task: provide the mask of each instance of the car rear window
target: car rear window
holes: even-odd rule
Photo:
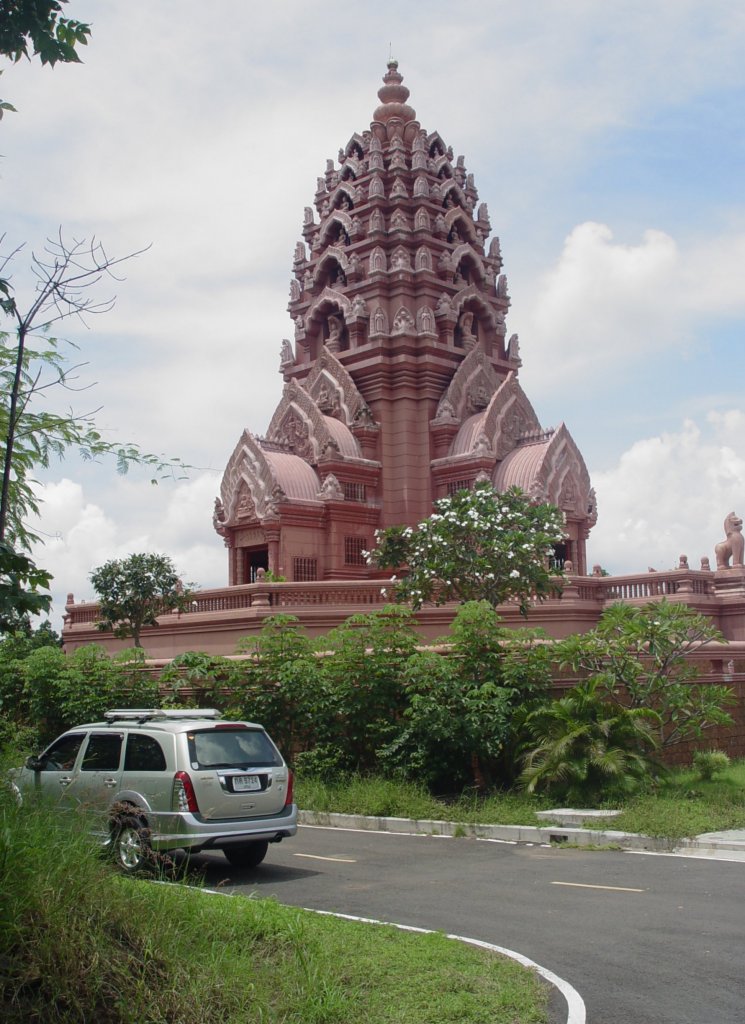
[[[218,729],[196,730],[188,734],[189,753],[193,769],[263,767],[280,766],[283,762],[275,746],[263,730],[249,729],[244,726],[229,728],[222,726]]]

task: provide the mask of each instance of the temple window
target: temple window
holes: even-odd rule
[[[295,557],[293,560],[293,581],[298,582],[309,582],[318,580],[318,572],[317,559],[312,557]]]
[[[364,552],[367,548],[367,543],[365,539],[353,536],[347,536],[344,540],[344,564],[351,566],[364,566],[366,563]]]
[[[470,478],[457,480],[448,482],[447,487],[447,496],[453,496],[458,492],[464,490],[470,490],[472,485]]]
[[[348,501],[365,502],[366,500],[366,488],[365,484],[352,482],[345,482],[343,486],[344,492],[344,499]]]

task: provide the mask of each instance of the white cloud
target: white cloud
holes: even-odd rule
[[[707,319],[745,313],[745,292],[742,288],[740,269],[745,259],[745,234],[708,239],[683,250],[669,234],[649,228],[638,244],[618,243],[610,226],[589,221],[573,228],[554,267],[537,281],[533,295],[528,297],[524,336],[530,353],[522,378],[538,394],[577,380],[580,373],[585,390],[612,372],[643,372],[650,358],[673,349],[673,358],[684,356],[691,348],[697,331]]]
[[[686,419],[679,431],[637,441],[622,456],[618,464],[607,472],[593,472],[593,480],[598,496],[599,520],[588,542],[588,561],[600,564],[614,573],[643,572],[649,566],[668,570],[677,566],[680,554],[686,554],[691,568],[699,568],[701,556],[707,556],[714,568],[714,546],[724,539],[723,520],[733,508],[741,514],[745,506],[745,447],[742,441],[745,410],[730,410],[723,414],[716,412],[709,414],[703,426]]]

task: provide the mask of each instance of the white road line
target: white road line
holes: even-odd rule
[[[603,885],[562,881],[552,881],[550,884],[554,885],[602,890],[638,893],[642,893],[646,891],[645,889]]]
[[[568,1012],[566,1024],[586,1024],[586,1008],[583,1000],[574,987],[554,973],[519,953],[510,949],[480,940],[448,933],[447,938],[500,954],[514,960],[524,966],[534,970],[541,977],[560,991],[566,1000]],[[365,918],[357,916],[318,910],[312,910],[312,912],[327,916],[369,924],[391,926],[401,930],[423,934],[434,934],[433,930],[391,922]]]
[[[304,853],[294,853],[293,856],[302,858],[343,863],[357,863],[356,859],[340,857],[313,855]]]

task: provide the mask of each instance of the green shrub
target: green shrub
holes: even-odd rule
[[[693,758],[693,765],[702,780],[709,781],[717,774],[720,774],[725,771],[730,767],[730,760],[728,756],[725,752],[717,750],[709,751],[695,751]]]

